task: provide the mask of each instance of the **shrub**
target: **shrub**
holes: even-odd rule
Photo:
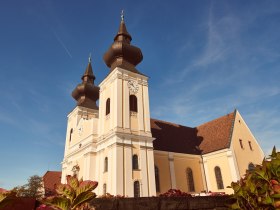
[[[85,181],[81,180],[79,181],[76,176],[67,176],[67,184],[61,184],[57,186],[56,191],[58,195],[56,196],[49,197],[43,200],[42,202],[47,205],[53,207],[55,208],[53,209],[69,210],[84,209],[90,209],[90,207],[86,203],[96,197],[96,194],[92,191],[97,187],[98,183],[94,181],[88,181],[90,180]]]
[[[168,191],[164,193],[159,195],[159,197],[191,197],[191,194],[185,193],[187,192],[183,192],[177,189],[169,189]]]
[[[280,209],[280,152],[276,152],[276,148],[274,146],[272,153],[268,159],[264,159],[261,165],[256,166],[254,170],[247,172],[244,177],[240,181],[231,183],[231,187],[234,191],[233,198],[235,202],[231,206],[232,209]]]

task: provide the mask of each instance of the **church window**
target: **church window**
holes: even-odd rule
[[[251,171],[253,171],[255,167],[253,163],[250,163],[248,166],[248,170]]]
[[[160,185],[159,174],[159,170],[157,166],[155,166],[155,176],[156,188],[156,192],[160,192]]]
[[[139,181],[135,181],[134,184],[134,197],[140,197],[140,186]]]
[[[194,184],[193,173],[191,168],[187,168],[186,172],[187,180],[188,188],[189,192],[194,192],[195,190]]]
[[[107,187],[105,182],[103,185],[103,195],[106,195],[107,191],[106,187],[107,189]]]
[[[130,111],[137,112],[138,111],[137,106],[137,97],[134,95],[130,95],[129,100],[130,107]]]
[[[253,150],[252,146],[251,141],[248,141],[248,143],[251,151],[252,150]]]
[[[132,160],[132,166],[133,170],[135,170],[139,169],[138,160],[138,155],[134,154]]]
[[[239,139],[240,146],[243,150],[244,149],[242,139]]]
[[[104,172],[107,172],[108,170],[108,157],[105,157],[104,162]]]
[[[106,115],[110,114],[110,99],[109,97],[106,101]]]
[[[73,129],[73,128],[71,128],[70,133],[69,141],[70,143],[72,139]]]
[[[214,170],[215,171],[215,175],[217,184],[217,188],[220,189],[224,189],[223,181],[220,167],[216,166]]]

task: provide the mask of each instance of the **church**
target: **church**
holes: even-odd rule
[[[99,184],[95,191],[97,195],[102,195],[107,193],[132,197],[142,197],[155,196],[165,192],[172,188],[194,194],[202,192],[211,192],[233,193],[228,187],[232,181],[237,181],[245,174],[246,170],[251,170],[256,164],[260,164],[264,157],[263,151],[237,109],[223,116],[195,127],[189,127],[178,124],[150,118],[148,77],[135,68],[143,59],[141,49],[131,44],[132,38],[128,32],[122,15],[119,29],[113,41],[103,58],[108,68],[108,74],[98,86],[94,83],[95,79],[90,57],[85,71],[81,78],[82,82],[76,86],[72,93],[72,97],[76,100],[76,106],[68,116],[64,156],[62,166],[61,182],[66,183],[66,176],[75,174],[81,179],[98,181]]]

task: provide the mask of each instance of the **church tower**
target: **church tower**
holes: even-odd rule
[[[98,131],[99,135],[97,143],[97,179],[102,186],[103,193],[108,192],[114,195],[123,195],[131,197],[150,196],[156,195],[155,188],[154,162],[153,149],[153,139],[151,134],[149,105],[148,84],[148,77],[139,72],[135,67],[142,61],[143,57],[140,49],[130,44],[132,37],[128,32],[122,15],[120,26],[113,43],[105,54],[103,58],[110,71],[107,77],[100,83],[99,118],[99,124]]]
[[[69,113],[68,117],[66,137],[65,146],[64,158],[62,164],[62,178],[61,182],[64,183],[66,182],[66,175],[71,175],[76,174],[80,178],[86,179],[95,180],[95,174],[91,171],[94,171],[95,152],[94,150],[98,135],[98,117],[99,111],[96,102],[99,97],[99,87],[94,85],[95,76],[94,76],[91,64],[91,58],[89,58],[89,62],[86,68],[85,72],[81,78],[83,83],[78,84],[76,88],[72,91],[72,96],[77,102],[77,106]]]
[[[84,75],[82,77],[82,83],[77,86],[72,93],[73,98],[77,101],[77,106],[68,116],[68,122],[66,138],[64,159],[62,163],[62,183],[65,183],[65,179],[66,175],[77,174],[79,178],[88,179],[98,181],[99,184],[95,191],[99,195],[107,193],[114,195],[122,195],[132,197],[139,197],[152,196],[156,195],[155,184],[153,142],[154,139],[151,134],[148,87],[148,77],[141,73],[136,69],[136,65],[142,61],[143,57],[140,49],[130,44],[132,39],[126,28],[123,16],[122,17],[119,29],[112,45],[104,55],[104,60],[110,71],[107,76],[97,88],[94,84],[95,77],[93,73],[90,59]],[[96,102],[99,98],[99,108],[97,107]]]

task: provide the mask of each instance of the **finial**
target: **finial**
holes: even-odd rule
[[[91,63],[91,59],[92,61],[91,56],[91,52],[89,55],[88,61],[89,59],[89,63]]]
[[[121,13],[121,20],[124,21],[124,10],[122,10]]]

